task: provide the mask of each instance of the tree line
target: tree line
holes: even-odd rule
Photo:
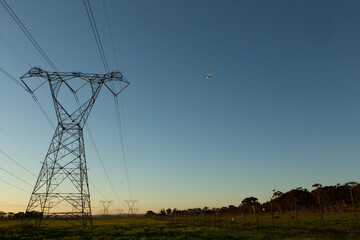
[[[27,213],[22,212],[18,212],[16,213],[12,212],[8,212],[0,211],[0,218],[9,218],[14,219],[31,218],[42,218],[44,214],[37,211],[25,212]]]
[[[292,189],[285,193],[274,189],[272,197],[267,201],[263,203],[259,202],[257,197],[252,196],[244,198],[238,206],[230,205],[226,207],[216,208],[205,207],[203,208],[192,208],[183,210],[166,208],[161,209],[160,212],[156,213],[151,210],[147,211],[146,216],[153,216],[184,215],[203,215],[226,214],[257,214],[262,212],[267,213],[275,213],[279,214],[297,211],[305,213],[317,212],[322,211],[327,213],[344,212],[350,212],[360,204],[360,184],[356,182],[350,182],[343,184],[338,184],[331,186],[323,186],[317,182],[311,186],[314,188],[311,192],[305,188],[300,187]]]

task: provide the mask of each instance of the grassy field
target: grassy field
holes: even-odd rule
[[[232,219],[227,222],[221,221],[211,223],[211,219],[205,219],[205,222],[195,219],[177,219],[176,223],[170,218],[163,220],[159,220],[143,217],[121,218],[95,218],[93,226],[85,228],[70,226],[65,222],[59,221],[52,225],[39,228],[29,225],[21,226],[19,220],[12,220],[4,219],[0,220],[0,239],[326,239],[358,239],[354,227],[351,215],[344,214],[338,215],[334,214],[326,216],[327,223],[325,237],[320,218],[316,218],[312,215],[302,215],[299,221],[299,227],[291,215],[277,218],[273,227],[271,217],[260,216],[260,228],[258,228],[255,216],[247,216],[247,223],[231,223]]]

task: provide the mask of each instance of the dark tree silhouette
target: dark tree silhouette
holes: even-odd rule
[[[170,215],[172,211],[169,207],[167,210],[166,208],[166,214],[169,215]]]

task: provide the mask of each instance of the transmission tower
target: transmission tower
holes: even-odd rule
[[[126,204],[127,202],[128,208],[128,216],[134,216],[135,208],[134,208],[137,201],[138,200],[125,200]]]
[[[115,209],[117,214],[117,215],[121,216],[121,215],[123,211],[123,209]]]
[[[47,218],[55,219],[60,218],[74,224],[82,223],[84,227],[89,222],[92,226],[92,215],[85,152],[85,147],[83,133],[83,129],[100,91],[103,85],[116,97],[121,92],[130,84],[120,72],[113,72],[105,74],[99,74],[72,72],[48,72],[36,67],[34,67],[21,77],[21,80],[33,97],[35,91],[47,82],[49,85],[58,123],[49,148],[44,161],[27,207],[25,216],[35,218],[36,223],[41,224],[42,219]],[[35,78],[33,77],[46,79],[41,85],[35,85],[38,81],[32,81],[27,78]]]
[[[103,212],[103,216],[105,216],[109,215],[108,211],[109,207],[113,201],[112,200],[110,201],[106,201],[102,200],[100,201],[102,204],[104,209]]]

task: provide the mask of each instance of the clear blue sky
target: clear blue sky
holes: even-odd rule
[[[244,197],[257,196],[262,203],[271,197],[273,189],[285,191],[301,186],[311,189],[311,185],[317,182],[327,185],[359,180],[358,171],[360,164],[360,79],[360,33],[358,27],[360,23],[360,3],[355,1],[186,1],[106,1],[120,69],[132,85],[124,91],[122,98],[131,188],[141,213],[150,209],[157,211],[163,208],[217,207],[231,204],[238,205]],[[7,1],[60,71],[105,72],[102,64],[82,1],[19,1]],[[0,130],[0,149],[10,155],[37,175],[51,139],[53,132],[29,94],[0,74],[0,127],[13,137],[27,152]],[[107,91],[102,91],[88,121],[107,169],[121,199],[129,199],[117,127],[113,100]],[[5,10],[0,6],[0,34],[10,42],[31,65],[51,70]],[[89,138],[85,132],[89,177],[109,200],[114,200],[116,208],[121,208],[106,179]],[[111,70],[117,70],[103,8],[101,1],[91,1],[94,13]],[[18,78],[30,68],[0,39],[0,66]],[[0,182],[1,189],[0,208],[24,210],[30,195]],[[0,165],[34,185],[36,179],[0,154]],[[32,188],[2,171],[0,177],[28,191]],[[43,92],[39,92],[39,98],[55,123],[53,107]],[[99,200],[104,198],[91,188],[94,212],[98,212]],[[210,79],[204,79],[209,72],[214,76]]]

